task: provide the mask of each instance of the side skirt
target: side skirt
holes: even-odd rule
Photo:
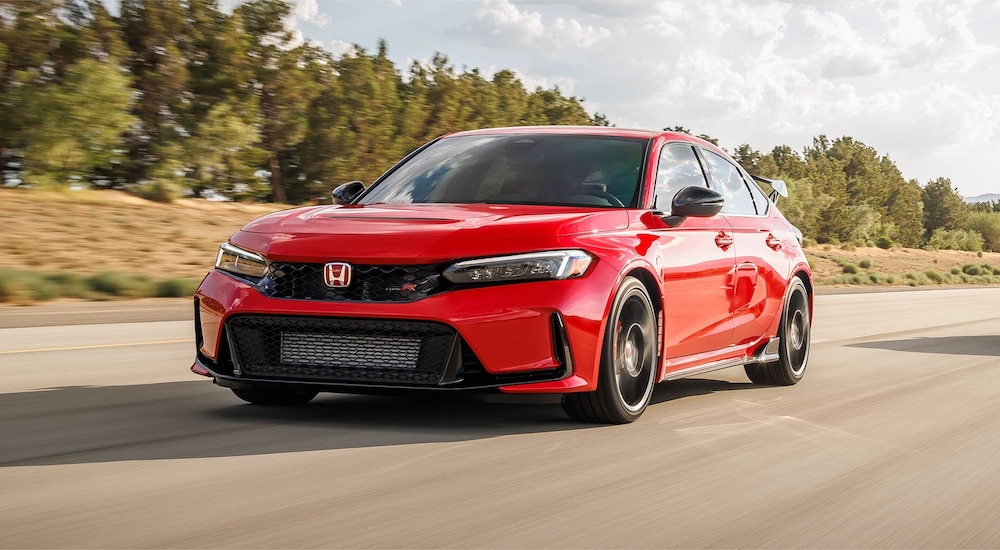
[[[773,362],[779,360],[779,338],[775,337],[769,340],[766,345],[760,347],[758,352],[752,355],[734,359],[729,359],[695,366],[680,370],[667,373],[661,381],[674,380],[723,369],[747,365],[748,364],[761,364]]]

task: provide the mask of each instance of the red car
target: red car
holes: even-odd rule
[[[753,383],[793,385],[803,376],[809,353],[813,287],[810,270],[800,246],[801,235],[773,204],[784,184],[774,180],[770,197],[722,149],[686,134],[591,127],[520,127],[455,133],[430,142],[403,159],[369,187],[353,181],[333,191],[343,205],[305,207],[269,214],[248,224],[221,246],[215,269],[206,276],[195,296],[197,355],[192,370],[213,379],[249,403],[293,406],[310,401],[318,392],[473,391],[561,394],[569,416],[588,422],[625,423],[639,418],[649,402],[655,383],[741,365]]]

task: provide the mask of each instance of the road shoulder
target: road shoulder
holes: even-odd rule
[[[73,325],[192,320],[193,316],[193,303],[191,298],[149,298],[143,299],[98,302],[61,300],[40,303],[28,306],[8,305],[0,305],[0,329]]]

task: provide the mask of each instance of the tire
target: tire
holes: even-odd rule
[[[592,392],[564,394],[563,408],[572,419],[588,422],[612,424],[621,424],[633,422],[640,417],[650,401],[658,367],[658,337],[657,316],[647,291],[640,281],[632,277],[626,277],[616,294],[607,325],[602,349],[597,391]]]
[[[779,359],[775,362],[763,364],[749,364],[744,367],[749,380],[755,384],[784,386],[797,384],[802,378],[807,364],[810,345],[811,316],[808,293],[801,279],[794,277],[787,292],[778,334],[779,338]]]
[[[232,392],[242,400],[256,405],[279,406],[298,406],[306,404],[314,398],[318,393],[317,391],[306,390],[270,385],[257,384],[244,388],[231,388]]]

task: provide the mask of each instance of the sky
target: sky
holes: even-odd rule
[[[729,151],[744,143],[766,153],[779,144],[801,151],[818,136],[855,138],[894,160],[905,178],[923,183],[945,176],[966,196],[1000,192],[1000,178],[983,163],[1000,158],[1000,0],[661,0],[292,0],[296,7],[290,24],[303,40],[311,40],[340,56],[354,44],[374,53],[380,38],[387,41],[389,56],[404,75],[411,63],[429,60],[439,51],[457,68],[478,69],[488,77],[501,69],[513,70],[529,88],[558,86],[562,93],[583,99],[588,113],[601,112],[616,126],[655,129],[679,126],[714,137]]]

